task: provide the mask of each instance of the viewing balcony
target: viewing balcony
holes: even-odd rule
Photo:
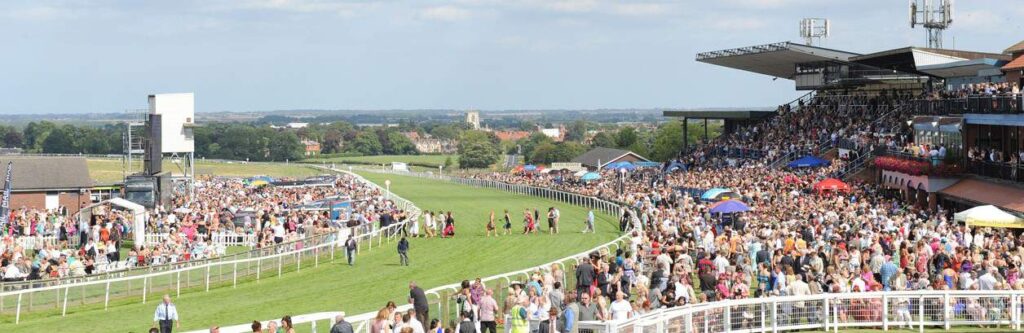
[[[932,99],[925,99],[910,101],[915,115],[941,115],[975,113],[976,114],[1018,114],[1022,113],[1022,95],[1019,94],[1015,96],[1007,95],[981,95],[958,98]]]

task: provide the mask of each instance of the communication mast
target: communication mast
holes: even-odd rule
[[[830,23],[828,19],[820,18],[805,18],[800,21],[800,35],[805,40],[805,44],[811,46],[818,45],[820,46],[822,39],[830,37]]]
[[[910,0],[910,7],[909,14],[911,27],[922,26],[926,29],[927,44],[929,48],[942,48],[942,35],[944,30],[950,27],[953,21],[953,0]]]

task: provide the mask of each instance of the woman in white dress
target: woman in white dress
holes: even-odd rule
[[[418,218],[413,220],[411,226],[409,230],[411,237],[418,237],[419,235],[419,220]]]

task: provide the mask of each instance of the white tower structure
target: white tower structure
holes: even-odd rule
[[[800,35],[805,40],[805,44],[811,46],[820,45],[823,39],[827,39],[830,35],[830,22],[828,19],[820,18],[805,18],[800,21]]]
[[[909,14],[911,27],[922,26],[926,29],[927,45],[930,48],[942,48],[943,36],[943,31],[951,26],[953,19],[953,0],[910,0]]]

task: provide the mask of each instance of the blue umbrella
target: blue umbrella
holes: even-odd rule
[[[600,174],[593,172],[589,172],[585,174],[579,178],[583,181],[590,181],[597,180],[601,178]]]
[[[808,155],[796,160],[795,160],[786,165],[790,168],[819,167],[822,166],[827,166],[831,164],[831,162],[811,155]]]
[[[631,163],[627,161],[621,161],[614,163],[610,163],[605,166],[605,169],[616,169],[614,170],[623,169],[629,170],[631,171],[636,169],[636,166]]]
[[[701,199],[704,200],[709,201],[714,200],[715,197],[722,193],[732,191],[726,188],[713,188],[706,191],[701,195]]]
[[[523,168],[523,170],[528,171],[535,171],[537,168],[537,166],[530,164],[532,165],[525,165]]]
[[[737,200],[724,200],[714,204],[710,208],[710,212],[713,213],[727,214],[741,212],[745,212],[750,210],[749,206],[742,202]]]

